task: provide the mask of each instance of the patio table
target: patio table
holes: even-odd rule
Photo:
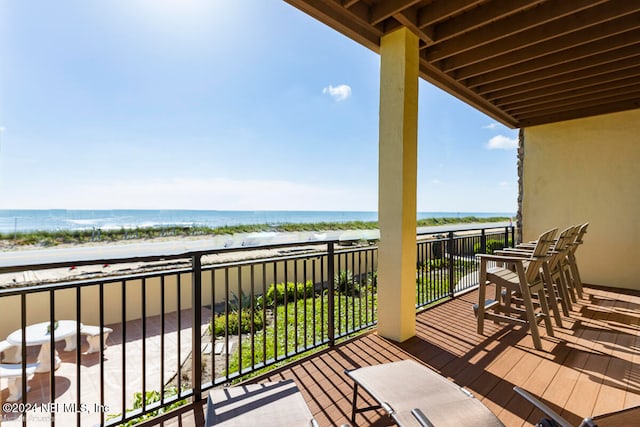
[[[38,358],[39,365],[36,370],[38,373],[51,371],[51,356],[50,352],[51,338],[51,333],[53,333],[53,341],[60,341],[77,333],[77,322],[73,320],[60,320],[55,328],[51,332],[49,329],[50,322],[43,322],[26,327],[26,346],[34,346],[39,345],[41,346]],[[22,346],[22,329],[18,329],[10,334],[7,338],[7,342],[18,346]],[[59,367],[61,360],[58,355],[58,351],[54,349],[54,359],[55,357],[54,370]]]

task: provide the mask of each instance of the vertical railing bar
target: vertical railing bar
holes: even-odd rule
[[[55,379],[55,373],[57,361],[56,359],[55,338],[55,293],[53,289],[49,290],[50,316],[50,322],[49,326],[50,330],[50,346],[49,350],[50,360],[50,369],[49,373],[50,387],[50,398],[49,402],[54,403],[56,394]],[[50,421],[51,426],[55,426],[55,417],[53,415]]]
[[[372,250],[368,249],[365,252],[365,273],[366,271],[365,280],[365,307],[364,311],[365,317],[365,323],[368,324],[370,323],[369,316],[369,289],[370,291],[369,282],[369,278],[370,276],[373,285],[373,274],[370,275],[369,268],[369,256]],[[372,286],[370,290],[373,290]]]
[[[266,262],[262,262],[262,270],[263,300],[262,314],[263,316],[263,352],[262,363],[266,362],[267,358],[266,344],[267,342],[267,327],[266,316],[267,302],[266,267]]]
[[[26,293],[21,293],[21,346],[21,369],[23,373],[26,373],[27,356],[26,351],[26,330],[27,318]],[[28,380],[27,375],[22,375],[22,400],[23,408],[26,408],[27,398],[27,382]],[[27,420],[26,411],[22,410],[22,422],[23,426],[27,426]]]
[[[288,335],[289,331],[288,324],[288,262],[285,258],[284,263],[284,286],[285,284],[284,291],[284,358],[286,358],[289,353],[288,342]]]
[[[164,405],[165,397],[164,377],[165,369],[165,289],[165,275],[161,275],[160,278],[160,346],[160,385],[161,383],[160,392],[160,400]]]
[[[147,334],[146,327],[146,277],[143,277],[141,284],[141,298],[142,334],[142,396],[146,396],[146,338]],[[146,411],[146,400],[144,397],[142,400],[142,412]]]
[[[362,257],[363,251],[359,249],[358,254],[358,269],[359,279],[358,284],[359,282],[358,291],[358,327],[362,327],[363,324],[362,319],[362,289],[365,288],[366,290],[366,273],[365,276],[365,282],[363,285],[362,272]]]
[[[225,267],[224,272],[224,289],[225,327],[225,371],[228,379],[230,373],[229,370],[229,267]]]
[[[321,301],[320,305],[321,311],[320,315],[321,319],[321,325],[320,323],[321,330],[321,334],[323,341],[325,336],[325,280],[324,263],[325,265],[324,258],[323,254],[320,259],[320,272],[321,294]],[[328,297],[328,291],[327,293],[327,299]],[[328,329],[327,332],[328,335]]]
[[[104,346],[99,353],[100,375],[100,400],[101,408],[105,408],[105,392],[104,385],[105,381],[104,368]],[[99,323],[101,330],[104,328],[104,283],[100,281],[99,288]],[[101,409],[100,414],[100,424],[104,426],[105,416],[105,411]]]
[[[303,328],[304,340],[303,345],[305,349],[307,346],[307,288],[307,264],[310,259],[305,257],[303,267],[303,315],[304,319]]]
[[[81,369],[80,371],[81,363],[81,348],[80,344],[81,332],[81,288],[78,284],[76,287],[76,334],[75,339],[76,343],[76,408],[81,408]],[[80,426],[80,417],[81,411],[76,411],[76,424]]]
[[[277,306],[278,302],[277,275],[277,261],[273,261],[273,287],[274,285],[273,299],[272,303],[273,303],[274,329],[273,337],[274,343],[274,360],[278,360],[278,325]],[[283,285],[285,294],[286,294],[286,279]]]
[[[202,391],[202,360],[201,337],[202,313],[202,274],[201,255],[196,254],[192,256],[192,301],[191,305],[192,311],[192,373],[192,383],[191,383],[194,401],[201,401]]]
[[[182,277],[182,273],[177,273],[176,300],[176,306],[177,310],[176,317],[177,324],[176,328],[177,336],[177,365],[176,370],[177,374],[177,388],[178,396],[180,396],[182,392],[181,358],[181,299]]]
[[[126,371],[127,364],[126,363],[126,336],[127,338],[126,329],[126,291],[125,280],[121,280],[121,305],[122,311],[121,315],[122,327],[122,367],[121,365],[122,373],[122,393],[121,397],[122,409],[122,420],[124,420],[126,416]]]
[[[330,348],[335,345],[335,334],[334,291],[335,283],[334,246],[334,242],[328,242],[328,266],[327,264],[328,271],[327,273],[328,277],[328,300],[327,302],[328,306],[327,310],[328,322],[327,329]]]
[[[299,260],[294,260],[294,352],[297,353],[298,347],[298,322],[299,324],[298,313],[298,264]]]
[[[316,282],[317,272],[316,267],[318,259],[317,257],[314,257],[312,261],[312,303],[313,301],[312,308],[312,319],[313,341],[313,345],[315,346],[317,342],[316,338],[317,334],[316,311]]]
[[[216,316],[215,301],[215,268],[210,270],[211,278],[211,301],[210,305],[212,314],[210,320],[209,326],[211,329],[210,346],[211,344],[211,368],[210,368],[212,383],[216,384],[215,383],[215,361],[216,357],[215,350],[215,320]]]
[[[251,264],[250,269],[250,288],[251,286],[250,295],[251,295],[250,330],[251,336],[250,334],[251,360],[251,370],[255,370],[255,331],[254,325],[255,319],[255,303],[256,299],[255,290],[255,273],[254,268],[255,264]]]
[[[352,326],[351,331],[354,331],[356,329],[355,312],[355,269],[356,271],[355,264],[355,252],[351,252],[351,267],[353,271],[352,277],[351,290],[351,324]],[[346,259],[348,267],[348,256]],[[345,331],[348,332],[348,326]]]
[[[449,231],[449,243],[448,247],[449,251],[449,296],[452,297],[454,293],[454,270],[453,272],[454,266],[454,233]]]
[[[243,307],[243,302],[244,298],[242,286],[242,267],[237,265],[237,292],[238,290],[237,299],[237,313],[238,317],[237,321],[238,331],[238,373],[242,374],[243,365],[242,350],[242,316],[244,308]]]

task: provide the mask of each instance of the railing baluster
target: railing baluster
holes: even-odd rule
[[[146,396],[146,335],[147,337],[146,324],[146,278],[143,277],[141,284],[141,312],[142,320],[141,318],[142,326],[142,383],[142,396]],[[146,411],[146,398],[142,398],[142,412]]]
[[[122,373],[122,393],[121,397],[122,413],[122,420],[124,421],[126,414],[126,366],[127,368],[126,359],[126,341],[127,337],[126,330],[126,293],[125,280],[121,280],[121,293],[122,311],[121,315],[122,327],[122,367],[121,365]]]
[[[328,256],[327,263],[328,273],[327,271],[328,279],[328,299],[327,303],[328,307],[327,320],[328,324],[327,329],[329,342],[329,346],[335,346],[335,331],[334,308],[334,289],[335,285],[334,278],[335,271],[334,262],[334,242],[328,242]]]
[[[202,313],[202,280],[201,255],[193,255],[192,260],[192,327],[192,385],[194,402],[201,399],[202,385],[202,372],[201,335]]]

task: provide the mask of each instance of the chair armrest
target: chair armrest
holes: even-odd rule
[[[421,410],[417,408],[411,409],[411,413],[417,420],[422,427],[435,427]]]
[[[525,399],[531,403],[541,411],[547,416],[551,418],[562,427],[572,427],[572,425],[553,410],[548,406],[532,395],[520,387],[514,386],[513,390]]]
[[[508,263],[520,263],[526,258],[515,256],[498,255],[490,254],[475,254],[476,258],[478,258],[482,261],[492,261]],[[528,260],[531,257],[527,257]]]

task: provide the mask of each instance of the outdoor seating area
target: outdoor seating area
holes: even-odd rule
[[[477,332],[483,335],[485,320],[492,320],[497,323],[511,323],[527,325],[531,333],[533,342],[536,349],[542,348],[538,326],[538,322],[544,322],[547,335],[553,338],[554,332],[551,320],[552,314],[557,327],[563,328],[563,321],[558,305],[562,306],[562,315],[569,318],[573,309],[573,304],[583,297],[582,286],[575,251],[581,243],[589,223],[567,227],[554,239],[558,229],[552,229],[542,233],[536,241],[497,251],[493,254],[479,254],[475,257],[480,258],[479,281],[479,302],[473,307],[477,318]],[[487,286],[491,284],[495,285],[495,297],[486,300]],[[498,263],[498,267],[489,267],[489,260]]]
[[[471,308],[479,299],[476,290],[417,314],[417,336],[403,343],[397,343],[383,338],[372,332],[250,380],[245,384],[259,384],[294,380],[313,416],[320,426],[351,424],[357,426],[387,426],[393,422],[386,410],[380,409],[356,413],[355,422],[351,422],[354,382],[344,371],[406,360],[412,360],[471,393],[506,426],[532,426],[546,415],[515,392],[512,387],[518,386],[537,396],[572,425],[577,426],[587,416],[610,413],[640,405],[640,293],[585,286],[583,299],[575,303],[571,318],[565,321],[564,328],[555,328],[555,337],[541,336],[542,350],[535,350],[526,326],[486,324],[484,337],[476,333],[476,321]],[[165,418],[163,426],[202,425],[207,406],[201,404],[184,413]],[[377,406],[377,400],[359,387],[358,406]]]

